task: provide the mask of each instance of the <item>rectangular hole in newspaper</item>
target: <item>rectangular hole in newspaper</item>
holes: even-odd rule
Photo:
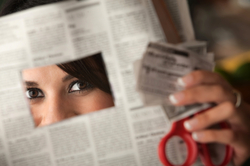
[[[23,84],[25,92],[25,95],[28,100],[35,124],[38,127],[52,124],[78,115],[85,114],[114,106],[113,95],[112,96],[110,85],[101,53],[100,53],[74,61],[66,63],[54,65],[23,70],[22,73]]]

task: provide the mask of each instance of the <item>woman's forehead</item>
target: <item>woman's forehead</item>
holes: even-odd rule
[[[68,74],[62,70],[56,65],[50,65],[52,66],[41,67],[29,69],[26,69],[22,71],[22,76],[24,80],[31,81],[37,81],[47,79],[53,79],[62,78]]]

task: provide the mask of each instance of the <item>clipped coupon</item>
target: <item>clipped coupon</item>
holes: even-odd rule
[[[137,80],[137,89],[141,97],[143,102],[145,106],[159,105],[163,105],[164,108],[169,119],[173,120],[177,120],[195,113],[202,109],[208,108],[211,104],[198,104],[180,107],[176,107],[172,106],[168,98],[169,95],[179,91],[183,90],[183,88],[177,84],[177,79],[184,76],[189,73],[195,70],[205,70],[212,71],[214,64],[207,57],[203,55],[203,57],[196,53],[190,50],[169,44],[165,43],[154,43],[150,42],[144,54],[142,59],[136,63],[138,69]]]

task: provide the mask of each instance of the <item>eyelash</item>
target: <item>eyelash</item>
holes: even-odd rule
[[[85,81],[78,80],[74,81],[69,85],[68,92],[69,93],[80,92],[78,93],[89,90],[94,88],[94,86],[86,81]],[[83,89],[78,90],[70,91],[76,83],[82,83],[86,84],[85,88]]]
[[[36,88],[27,88],[27,89],[26,93],[29,91],[33,91],[31,90],[36,91],[39,93],[37,94],[41,93],[43,95],[41,96],[40,96],[32,98],[33,97],[30,98],[27,96],[29,100],[40,98],[44,97],[44,95],[42,91],[40,89]],[[28,94],[26,94],[26,95],[27,95]]]
[[[86,81],[85,81],[78,80],[74,81],[70,84],[68,89],[68,93],[72,93],[79,92],[79,93],[90,90],[94,88],[94,86]],[[29,91],[33,91],[32,90],[42,94],[42,96],[38,96],[33,98],[32,97],[30,98],[27,96],[29,100],[31,100],[39,98],[43,98],[44,96],[44,95],[41,89],[35,88],[29,87],[31,88],[27,88],[26,93]],[[83,83],[87,85],[82,89],[78,88],[81,90],[75,90],[71,91],[71,90],[76,83]]]

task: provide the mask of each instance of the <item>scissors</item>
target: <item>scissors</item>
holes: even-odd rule
[[[215,166],[212,161],[209,153],[208,146],[205,144],[198,143],[193,140],[190,132],[186,130],[184,126],[184,122],[189,119],[191,118],[189,117],[183,119],[173,123],[170,131],[161,141],[159,145],[158,150],[159,157],[162,163],[166,166],[174,166],[168,159],[166,153],[166,148],[165,150],[168,141],[174,136],[178,136],[183,139],[183,140],[186,144],[188,153],[185,162],[181,165],[179,166],[191,166],[196,160],[199,152],[202,161],[205,166]],[[226,166],[231,160],[233,152],[233,149],[228,145],[226,145],[226,153],[223,161],[218,165],[216,166]],[[220,124],[219,122],[219,126],[224,129],[230,128],[230,126],[225,122],[221,122]],[[194,116],[203,112],[209,109],[211,108],[209,108],[195,114]]]

